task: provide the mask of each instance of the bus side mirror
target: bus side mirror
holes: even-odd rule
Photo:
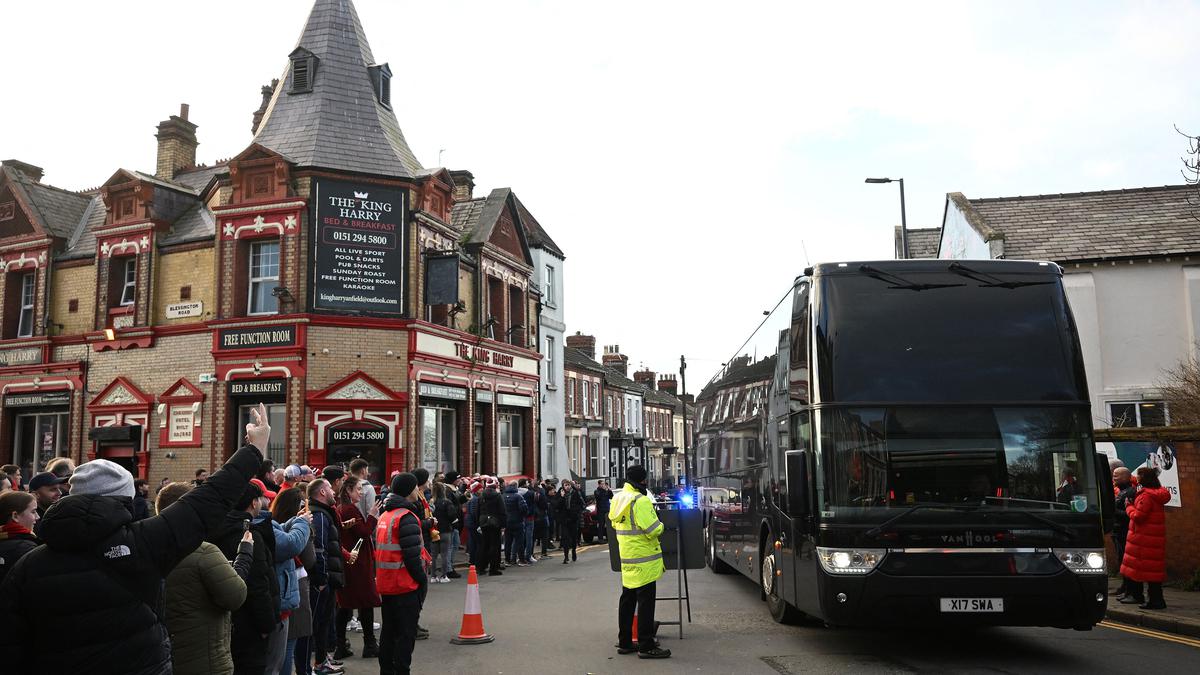
[[[1113,532],[1115,520],[1115,509],[1112,477],[1112,473],[1109,469],[1108,456],[1101,452],[1096,452],[1094,456],[1098,484],[1103,526],[1103,532],[1108,533]]]
[[[790,514],[794,517],[808,516],[808,484],[806,451],[802,450],[786,452],[786,472],[788,505]]]

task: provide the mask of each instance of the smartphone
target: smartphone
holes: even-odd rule
[[[359,538],[354,546],[352,550],[352,554],[356,554],[359,552],[363,542],[363,538]]]
[[[250,529],[251,525],[251,521],[248,519],[244,521],[243,526],[243,533],[248,532]]]

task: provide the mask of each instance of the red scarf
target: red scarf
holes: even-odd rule
[[[10,521],[0,526],[0,529],[10,537],[23,534],[32,534],[31,530],[14,521]]]

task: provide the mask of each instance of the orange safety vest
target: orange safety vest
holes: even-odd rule
[[[410,593],[417,590],[418,586],[409,573],[404,563],[401,545],[398,540],[398,526],[402,518],[408,514],[416,518],[416,514],[405,508],[397,508],[385,513],[379,518],[375,534],[376,586],[380,595],[400,595]],[[431,558],[422,545],[421,555],[424,563],[431,562]]]

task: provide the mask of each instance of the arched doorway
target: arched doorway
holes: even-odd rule
[[[376,485],[381,485],[386,477],[387,463],[388,431],[386,427],[362,422],[352,422],[326,428],[326,465],[336,465],[346,469],[355,458],[365,459],[369,465],[369,481]]]

